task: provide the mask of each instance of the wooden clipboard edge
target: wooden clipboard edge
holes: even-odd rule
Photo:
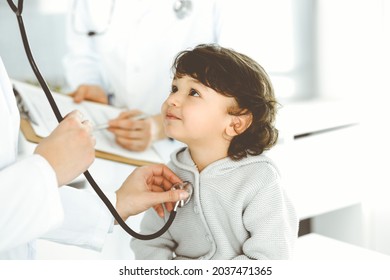
[[[95,152],[96,157],[103,159],[108,160],[114,161],[131,165],[139,166],[155,164],[159,164],[157,162],[153,162],[133,159],[124,157],[110,153],[105,152],[97,150]],[[27,141],[34,143],[39,143],[43,138],[37,135],[34,130],[29,120],[22,118],[20,120],[20,128],[23,134]]]
[[[37,135],[36,134],[31,124],[30,125],[30,121],[24,118],[21,118],[20,121],[20,128],[25,138],[30,142],[35,143],[39,143],[43,138]]]

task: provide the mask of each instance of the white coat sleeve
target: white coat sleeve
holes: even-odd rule
[[[12,248],[32,240],[60,224],[63,218],[63,212],[58,190],[58,182],[54,171],[48,162],[42,157],[38,155],[34,155],[14,163],[0,170],[0,207],[1,211],[0,218],[0,251],[4,251]]]
[[[71,12],[68,13],[67,28],[67,42],[68,52],[64,58],[63,62],[65,71],[65,76],[68,84],[71,90],[75,90],[80,84],[87,84],[98,85],[107,91],[108,87],[107,82],[105,81],[100,57],[96,49],[96,43],[94,39],[80,32],[84,31],[87,32],[89,24],[89,16],[88,12],[90,9],[88,6],[89,1],[82,1],[74,0],[78,1],[77,18],[79,19],[76,27]],[[81,30],[76,32],[76,28]]]
[[[97,251],[102,251],[108,233],[113,231],[114,218],[101,200],[95,193],[85,190],[80,190],[70,187],[64,186],[59,190],[64,212],[64,220],[60,227],[53,230],[43,235],[41,238],[60,243],[69,245],[73,245]],[[106,195],[115,207],[116,201],[116,197],[114,192]]]

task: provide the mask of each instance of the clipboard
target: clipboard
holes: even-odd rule
[[[21,95],[21,91],[30,88],[36,90],[41,89],[30,85],[15,81],[13,80],[14,92],[21,118],[20,123],[20,129],[27,141],[34,143],[38,143],[45,138],[38,134],[36,129],[40,126],[42,121],[30,110],[23,97],[27,96],[25,93]],[[162,158],[154,151],[150,147],[150,151],[146,151],[151,155],[149,158],[145,152],[134,152],[126,151],[115,143],[111,145],[117,145],[118,152],[110,152],[100,149],[95,149],[95,154],[97,158],[108,160],[131,165],[138,166],[149,165],[163,162]],[[128,156],[130,153],[136,156]],[[53,93],[53,95],[57,95],[60,93]],[[49,105],[47,101],[45,106]],[[101,105],[105,107],[110,105]],[[98,142],[100,140],[96,137]]]
[[[104,159],[121,163],[137,166],[149,165],[158,163],[160,162],[155,162],[139,160],[125,157],[111,153],[104,152],[99,150],[95,150],[95,156],[98,158]],[[37,135],[31,125],[30,121],[24,118],[21,118],[20,123],[20,129],[27,141],[38,144],[43,138]]]

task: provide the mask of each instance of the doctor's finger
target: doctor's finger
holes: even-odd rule
[[[144,139],[131,139],[124,137],[116,137],[115,139],[118,144],[123,147],[129,150],[136,151],[141,151],[145,150],[148,146],[148,142],[143,140]]]
[[[82,88],[79,88],[75,91],[69,94],[73,99],[73,100],[75,103],[79,103],[83,101],[84,99],[85,101],[86,94],[86,90],[81,87]]]
[[[170,190],[175,183],[177,183],[181,182],[180,179],[178,180],[173,181],[173,182],[165,177],[161,176],[153,176],[155,177],[151,178],[153,184],[160,187],[163,190],[161,191],[166,191]]]
[[[165,204],[164,202],[165,208],[168,212],[170,212],[174,209],[175,203],[176,202],[166,202]]]
[[[159,217],[163,218],[164,216],[164,209],[162,205],[163,204],[160,204],[153,206],[154,209],[157,213]]]
[[[154,205],[156,205],[168,202],[176,202],[180,200],[183,200],[187,198],[189,194],[184,190],[172,190],[168,191],[159,193],[157,192],[153,192],[149,194],[149,202]]]
[[[143,139],[147,137],[147,133],[146,135],[145,131],[135,130],[131,130],[117,129],[109,128],[108,130],[114,134],[118,137],[122,137],[132,139]]]
[[[158,204],[153,207],[154,209],[161,218],[164,218],[165,213],[164,208],[162,204]],[[174,209],[175,203],[171,202],[166,202],[168,203],[164,203],[165,207],[165,209],[169,212],[170,212]]]
[[[88,133],[92,135],[93,129],[92,121],[91,123],[89,120],[86,120],[82,121],[82,124],[84,127],[88,132]]]
[[[118,119],[125,119],[134,117],[138,115],[142,114],[142,111],[138,110],[131,110],[127,111],[121,112],[117,118]]]
[[[146,131],[150,131],[150,127],[151,127],[150,121],[146,119],[141,119],[143,120],[132,120],[132,129],[135,130]]]
[[[118,128],[128,130],[134,129],[133,126],[135,122],[130,119],[124,118],[126,119],[114,119],[109,121],[108,123],[111,129],[112,128]]]
[[[64,119],[73,118],[74,118],[80,121],[81,122],[84,116],[83,115],[79,110],[74,110],[64,116]]]
[[[144,168],[148,168],[150,172],[154,175],[150,178],[164,178],[163,184],[159,183],[158,185],[163,185],[164,189],[167,190],[171,189],[172,185],[179,182],[181,183],[182,181],[172,170],[165,165],[163,164],[154,164],[156,165],[151,165]]]
[[[184,191],[180,190],[172,191],[174,190],[167,191],[165,192],[161,187],[155,186],[153,186],[153,189],[157,192],[164,192],[169,194],[165,194],[163,199],[168,201],[164,203],[165,207],[168,212],[171,212],[174,208],[175,203],[179,200],[185,199],[188,195],[187,193],[183,194]],[[160,217],[164,217],[164,210],[162,204],[158,204],[153,207]]]
[[[165,191],[164,188],[163,188],[159,185],[152,185],[150,188],[152,192],[163,192]]]

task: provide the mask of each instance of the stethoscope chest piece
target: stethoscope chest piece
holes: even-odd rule
[[[193,186],[190,182],[186,181],[182,182],[184,183],[177,183],[172,186],[172,190],[176,190],[181,189],[187,191],[189,195],[187,199],[178,201],[175,206],[175,211],[177,208],[178,207],[182,207],[189,203],[190,199],[191,200],[193,192]]]
[[[191,0],[177,0],[174,2],[173,9],[174,11],[176,16],[178,19],[182,19],[186,17],[191,13],[192,9],[192,4]]]

